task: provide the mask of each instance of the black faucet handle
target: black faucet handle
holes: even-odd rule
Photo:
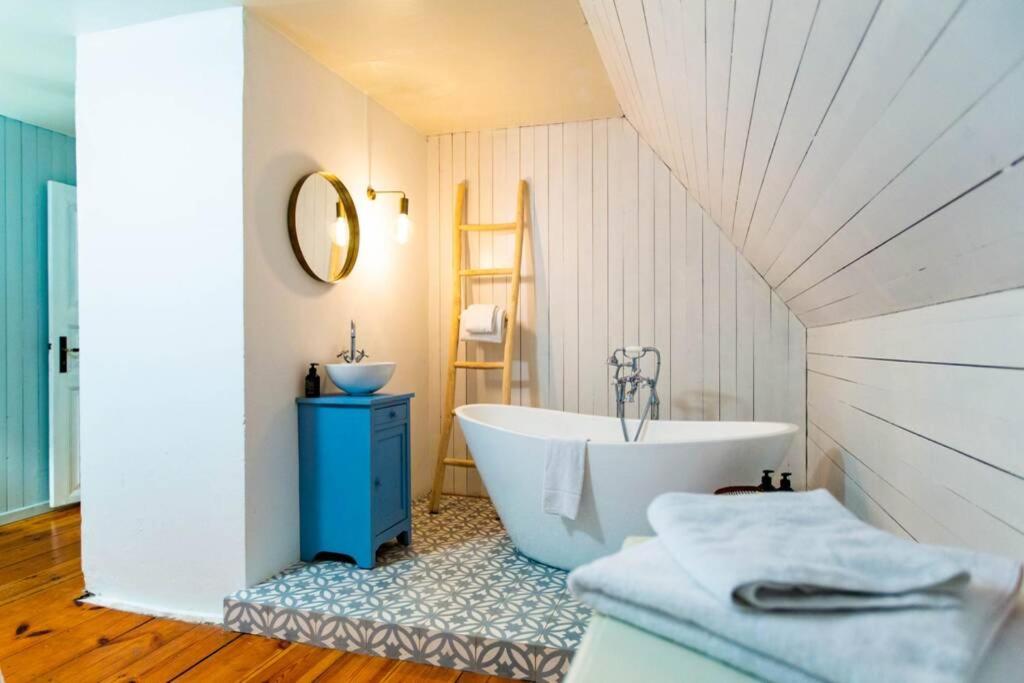
[[[781,479],[779,487],[779,491],[793,491],[792,484],[790,478],[793,474],[790,472],[781,472]]]
[[[773,483],[771,475],[775,472],[771,469],[764,469],[762,478],[759,486],[759,490],[767,492],[777,490]]]

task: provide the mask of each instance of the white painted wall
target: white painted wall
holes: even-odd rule
[[[505,222],[513,219],[516,181],[523,177],[530,184],[530,210],[514,371],[513,402],[588,414],[615,415],[606,359],[613,347],[637,343],[658,345],[664,355],[660,387],[663,419],[781,420],[805,425],[805,329],[626,120],[613,119],[451,134],[429,138],[427,175],[430,278],[430,416],[434,449],[438,439],[451,293],[451,231],[454,188],[463,178],[468,182],[467,217],[468,222]],[[511,235],[468,234],[468,267],[507,266],[512,254]],[[460,371],[456,402],[500,401],[500,373]],[[468,301],[508,301],[508,279],[474,279],[467,289]],[[474,494],[485,492],[475,470],[447,468],[446,491]],[[785,464],[801,487],[806,466],[803,433],[795,441]],[[500,360],[500,347],[475,344],[468,351],[471,359]],[[451,451],[463,458],[466,444],[456,429]]]
[[[245,60],[245,301],[246,517],[247,581],[259,581],[298,557],[298,506],[295,397],[303,391],[302,379],[308,362],[329,363],[349,342],[349,319],[357,321],[359,345],[375,360],[398,361],[397,373],[386,390],[417,392],[412,404],[413,492],[418,495],[429,491],[431,466],[427,445],[426,292],[425,139],[257,18],[247,14]],[[285,222],[289,191],[302,175],[321,168],[337,174],[357,203],[361,226],[360,255],[353,273],[336,286],[313,281],[301,268],[292,253]],[[399,245],[392,236],[393,219],[398,210],[398,197],[384,194],[374,203],[365,199],[368,179],[367,120],[370,128],[372,180],[377,189],[402,189],[409,195],[414,231],[409,244]],[[324,387],[334,390],[324,372]]]
[[[150,610],[216,618],[221,598],[245,582],[243,251],[242,105],[243,41],[241,10],[234,9],[186,16],[82,37],[78,45],[77,100],[79,192],[83,565],[87,588],[105,601]]]
[[[298,507],[295,403],[308,361],[328,362],[348,342],[348,319],[359,323],[360,343],[377,360],[397,360],[399,369],[388,390],[418,392],[413,408],[414,492],[426,493],[431,463],[426,452],[426,276],[424,213],[425,139],[240,8],[179,17],[82,38],[79,51],[81,301],[83,408],[83,563],[87,586],[101,602],[139,610],[218,620],[223,597],[298,560]],[[287,236],[286,210],[289,193],[300,177],[319,168],[333,171],[348,185],[359,207],[362,231],[360,258],[351,277],[333,288],[308,278],[295,259]],[[373,139],[373,181],[381,189],[405,189],[417,228],[410,243],[400,247],[390,235],[398,200],[367,203],[367,112]]]

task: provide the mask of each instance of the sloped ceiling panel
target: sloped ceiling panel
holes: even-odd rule
[[[842,0],[580,0],[625,115],[753,265],[806,325],[815,326],[877,315],[1024,285],[1024,40],[1024,4],[1016,0],[891,0],[851,2]]]

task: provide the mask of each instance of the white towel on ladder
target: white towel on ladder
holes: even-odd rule
[[[462,312],[460,316],[460,340],[490,343],[499,343],[503,342],[506,313],[503,307],[491,304],[473,304]],[[489,326],[482,322],[489,314],[491,322]],[[490,331],[476,332],[482,328],[489,329]]]
[[[562,439],[548,437],[545,446],[545,453],[543,491],[543,512],[550,514],[555,514],[572,520],[576,519],[582,494],[585,471],[587,442],[583,439]]]

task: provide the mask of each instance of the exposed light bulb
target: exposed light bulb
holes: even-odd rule
[[[347,249],[349,241],[350,229],[349,223],[346,216],[343,204],[340,200],[336,205],[336,220],[328,223],[327,228],[328,238],[341,249]]]
[[[334,222],[329,224],[328,229],[328,234],[333,243],[343,249],[347,248],[349,239],[349,225],[346,217],[340,216]]]
[[[347,219],[343,217],[336,219],[334,226],[334,234],[333,241],[340,247],[347,247],[349,236],[349,227]]]
[[[397,217],[395,227],[395,233],[396,241],[400,244],[407,244],[410,238],[412,226],[411,221],[408,215],[400,213]]]

